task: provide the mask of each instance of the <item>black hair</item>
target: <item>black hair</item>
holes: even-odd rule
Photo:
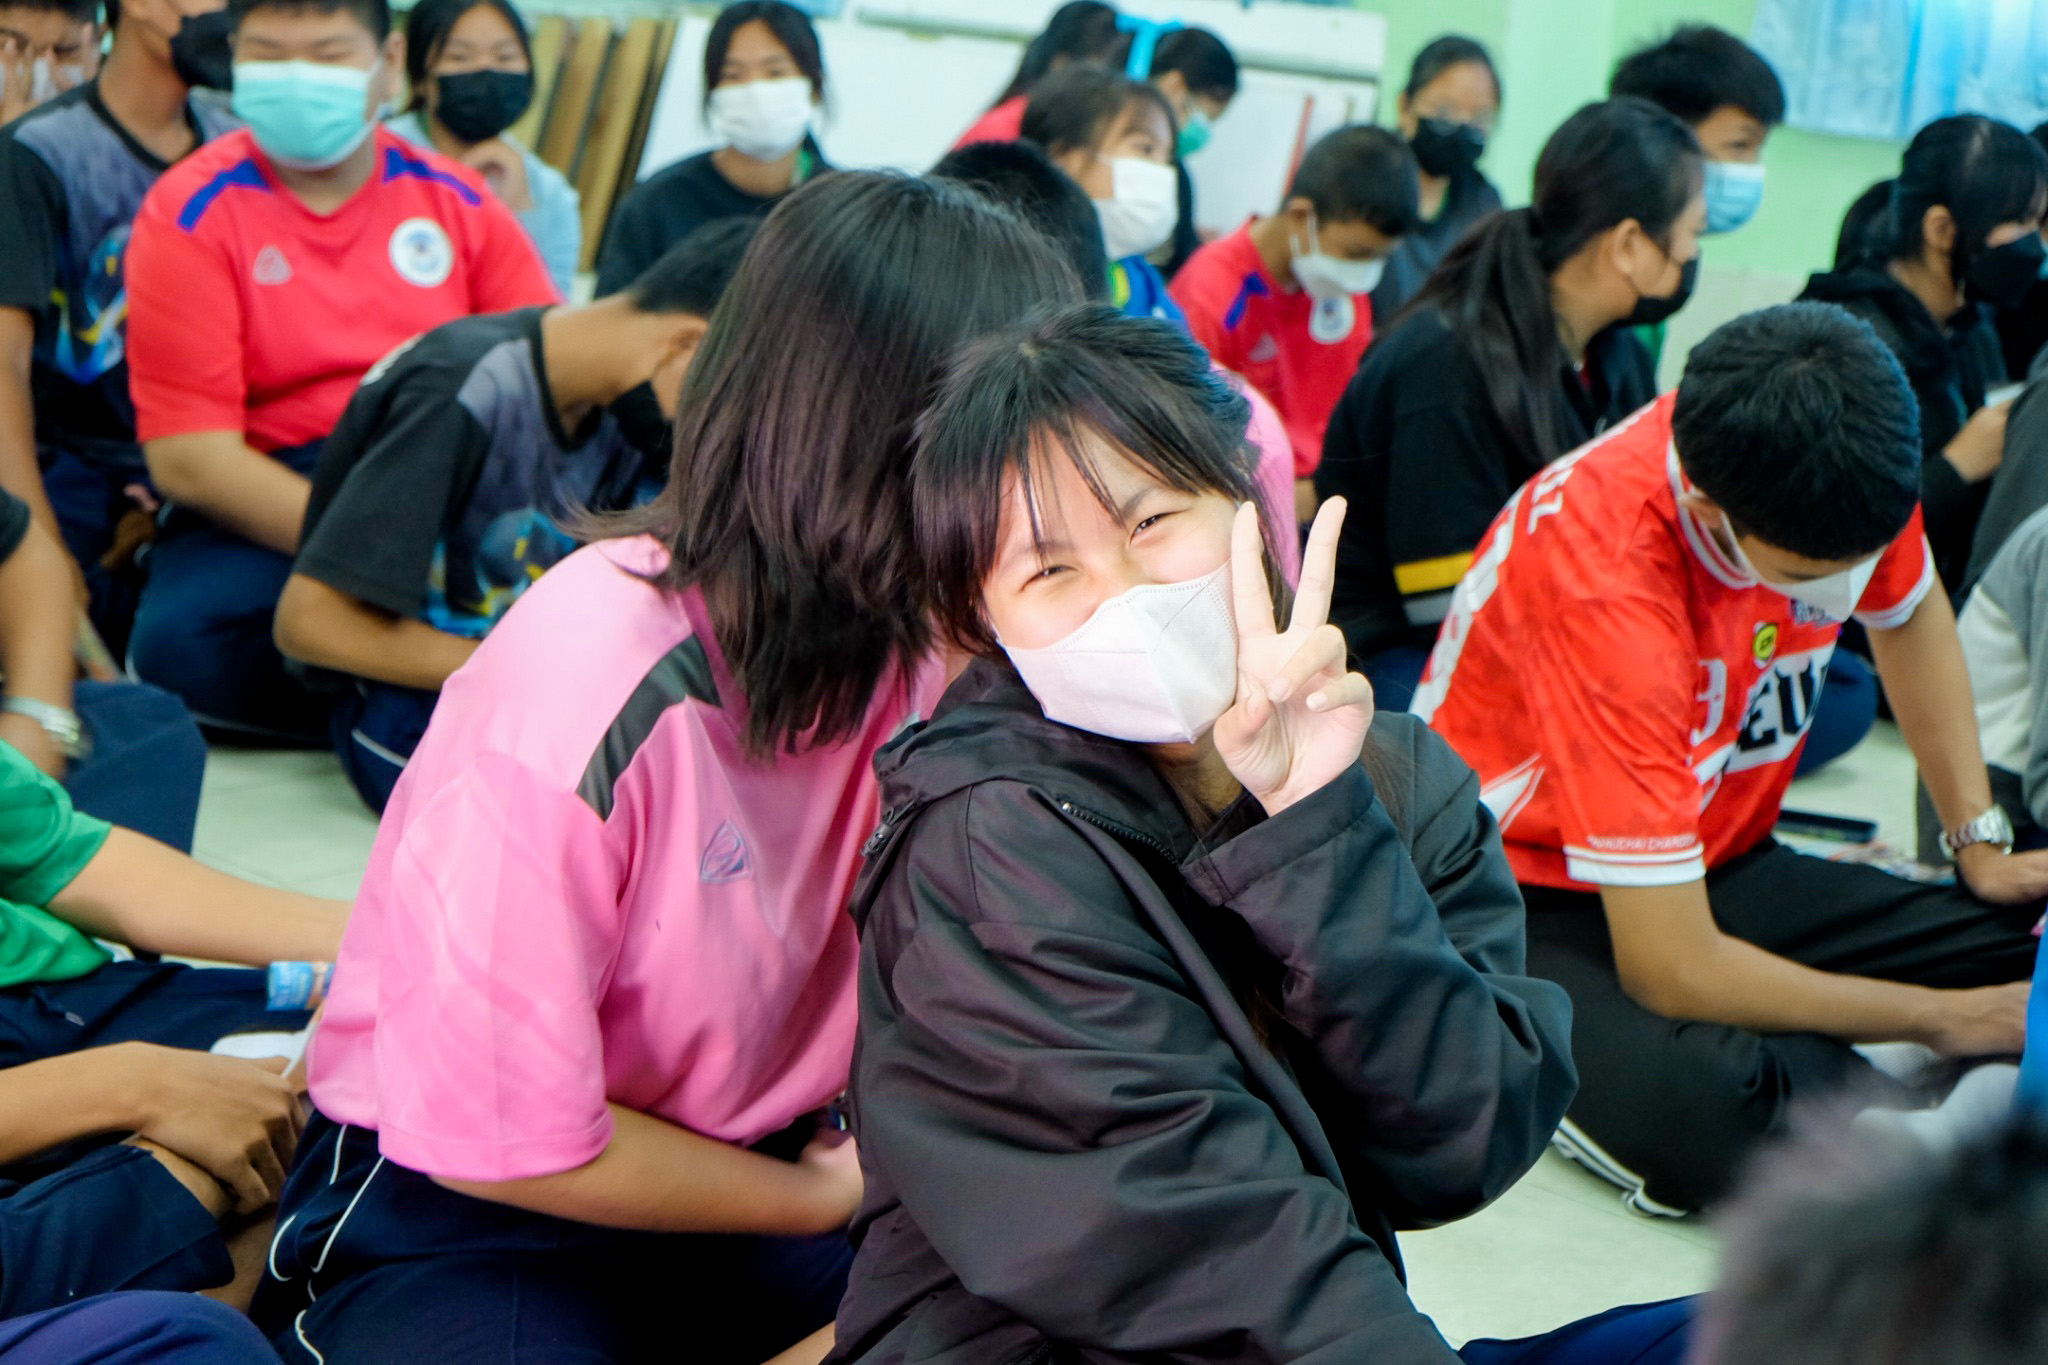
[[[1128,45],[1128,39],[1118,28],[1118,11],[1111,5],[1094,0],[1070,0],[1055,12],[1044,30],[1027,45],[1015,74],[993,103],[997,105],[1029,91],[1057,67],[1072,62],[1107,62]]]
[[[440,55],[453,28],[473,7],[486,6],[500,14],[512,28],[530,66],[533,58],[531,38],[525,22],[509,0],[418,0],[406,15],[406,70],[411,93],[408,108],[419,109],[424,105],[430,67]]]
[[[1516,464],[1530,473],[1565,452],[1565,435],[1555,426],[1554,397],[1565,358],[1550,294],[1550,276],[1592,240],[1632,219],[1654,240],[1667,243],[1676,221],[1702,188],[1703,163],[1697,142],[1687,125],[1647,100],[1623,98],[1583,106],[1548,139],[1535,166],[1533,205],[1494,216],[1469,230],[1432,273],[1410,308],[1435,307],[1467,346],[1485,381],[1492,412],[1511,438]]]
[[[3,0],[0,7],[11,8],[58,15],[75,23],[83,24],[97,21],[100,16],[100,0]],[[112,28],[117,12],[110,12],[107,23]]]
[[[1050,310],[968,344],[948,366],[931,405],[919,420],[911,480],[919,551],[930,575],[935,620],[943,638],[985,658],[1002,654],[983,608],[984,584],[1001,549],[1000,524],[1011,479],[1037,515],[1033,484],[1051,450],[1069,459],[1105,508],[1115,506],[1089,451],[1091,438],[1108,442],[1175,491],[1222,494],[1234,502],[1259,501],[1246,434],[1251,407],[1178,326],[1157,319],[1128,317],[1109,304],[1095,303]]]
[[[1179,72],[1192,94],[1226,103],[1235,98],[1239,88],[1239,65],[1230,48],[1212,32],[1199,28],[1182,28],[1168,33],[1159,40],[1155,50],[1149,79],[1155,80],[1170,72]]]
[[[1888,240],[1888,216],[1892,201],[1895,181],[1888,179],[1878,182],[1860,194],[1846,210],[1837,236],[1833,268],[1839,271],[1873,258],[1881,258]]]
[[[964,184],[1014,212],[1045,235],[1072,264],[1089,299],[1105,299],[1109,291],[1109,269],[1100,218],[1085,189],[1050,161],[1041,149],[1029,142],[982,142],[955,149],[932,168],[930,175]]]
[[[323,14],[346,13],[358,19],[380,45],[391,32],[391,15],[387,0],[228,0],[227,8],[233,29],[238,30],[248,15],[260,10],[275,10],[287,12],[307,12]]]
[[[1955,218],[1957,231],[1951,259],[1951,276],[1958,283],[1994,228],[2005,222],[2038,222],[2048,207],[2048,152],[2012,125],[1980,115],[1956,115],[1929,122],[1907,145],[1885,218],[1873,227],[1873,247],[1887,261],[1919,259],[1924,248],[1924,216],[1935,205],[1945,206]]]
[[[1308,199],[1320,223],[1365,222],[1389,238],[1405,235],[1420,225],[1419,171],[1410,145],[1394,131],[1369,125],[1352,125],[1332,131],[1311,146],[1290,181],[1286,197]]]
[[[1402,96],[1411,101],[1439,76],[1451,68],[1468,63],[1477,63],[1486,69],[1493,82],[1497,103],[1501,101],[1501,84],[1499,75],[1487,49],[1476,40],[1462,35],[1444,35],[1433,40],[1416,53]]]
[[[668,249],[636,277],[625,292],[633,309],[648,314],[682,313],[709,319],[734,277],[762,222],[759,218],[749,215],[711,220],[701,225]]]
[[[1907,523],[1919,497],[1922,456],[1917,403],[1898,360],[1867,323],[1834,305],[1801,301],[1758,310],[1720,326],[1690,352],[1673,411],[1673,440],[1683,471],[1698,489],[1722,508],[1737,532],[1808,559],[1838,561],[1872,555],[1891,543]]]
[[[1156,87],[1118,71],[1092,65],[1079,64],[1066,67],[1044,79],[1033,89],[1022,119],[1021,136],[1054,157],[1075,148],[1096,149],[1117,119],[1137,107],[1153,107],[1165,116],[1169,148],[1177,135],[1178,123],[1170,104]]]
[[[1712,25],[1685,25],[1674,30],[1667,38],[1630,53],[1616,67],[1610,82],[1610,96],[1631,96],[1651,100],[1691,126],[1696,125],[1721,108],[1733,105],[1769,128],[1781,124],[1785,116],[1785,92],[1776,72],[1760,54],[1734,35]]]
[[[759,21],[768,27],[777,41],[784,47],[821,102],[826,98],[826,74],[819,40],[808,14],[783,0],[737,0],[719,12],[705,41],[703,72],[703,108],[709,111],[712,92],[718,85],[734,34],[745,24]]]
[[[2048,151],[2048,120],[2038,124],[2029,132],[2029,136],[2039,145],[2043,147],[2044,151]]]
[[[1722,1215],[1723,1265],[1719,1288],[1703,1297],[1691,1359],[1697,1365],[1792,1361],[1806,1365],[2004,1365],[2008,1362],[2048,1360],[2048,1126],[2023,1109],[1941,1151],[1911,1139],[1880,1142],[1882,1134],[1860,1133],[1846,1122],[1761,1158],[1741,1195]]]
[[[860,726],[886,673],[926,658],[933,644],[927,576],[916,555],[908,484],[913,424],[947,356],[978,335],[1016,320],[1037,304],[1079,298],[1072,271],[1037,231],[964,187],[891,173],[847,171],[808,180],[772,209],[716,310],[682,388],[669,482],[652,503],[603,523],[609,535],[650,534],[664,544],[670,559],[654,580],[671,592],[696,587],[740,696],[725,699],[740,719],[745,752],[757,759],[843,739]]]

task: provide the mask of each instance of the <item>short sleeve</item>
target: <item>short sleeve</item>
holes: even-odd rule
[[[19,548],[29,529],[32,514],[26,502],[4,489],[0,489],[0,562],[4,562]]]
[[[124,265],[130,309],[127,331],[130,387],[137,414],[137,439],[143,442],[201,431],[245,431],[247,419],[244,324],[241,295],[228,262],[219,250],[177,222],[168,184],[160,181],[145,199],[135,221]]]
[[[525,307],[562,302],[533,239],[508,208],[492,194],[486,193],[477,209],[481,224],[469,266],[472,312],[497,313]]]
[[[1701,787],[1690,765],[1689,737],[1695,722],[1697,681],[1680,670],[1642,666],[1643,661],[1697,657],[1698,649],[1675,607],[1631,594],[1561,604],[1527,646],[1522,678],[1544,768],[1525,775],[1527,782],[1550,788],[1569,877],[1579,882],[1621,886],[1675,885],[1704,878],[1706,868],[1700,831]]]
[[[11,136],[0,136],[0,307],[12,307],[39,316],[50,308],[57,275],[56,244],[64,238],[65,212],[61,187],[46,161]]]
[[[529,181],[535,201],[533,208],[517,216],[542,258],[550,278],[564,300],[572,294],[580,263],[583,237],[579,194],[558,172],[530,152],[525,154]]]
[[[14,748],[0,743],[0,898],[30,906],[44,906],[71,883],[103,846],[111,829],[106,823],[75,811],[62,785],[40,771]]]
[[[486,754],[410,809],[389,874],[356,911],[379,940],[371,965],[377,973],[374,1061],[381,1152],[395,1162],[436,1177],[493,1181],[543,1176],[577,1168],[603,1152],[612,1132],[599,1005],[622,934],[618,868],[600,820],[590,807],[511,758]],[[348,943],[339,970],[351,968]]]
[[[1916,507],[1908,524],[1882,556],[1876,570],[1856,608],[1855,619],[1869,629],[1887,630],[1903,626],[1914,614],[1937,580],[1934,556],[1924,530],[1922,512]]]

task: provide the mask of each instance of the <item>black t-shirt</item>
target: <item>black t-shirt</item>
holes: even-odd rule
[[[0,563],[11,557],[26,536],[31,522],[31,513],[27,503],[5,490],[0,488]]]
[[[167,164],[134,140],[104,107],[95,81],[58,96],[0,130],[0,306],[21,309],[36,319],[32,379],[38,445],[66,450],[125,475],[142,476],[125,357],[126,296],[123,263],[133,215]],[[187,103],[188,120],[201,142],[236,126],[220,97],[202,91]]]
[[[709,151],[666,167],[631,190],[614,214],[597,261],[596,296],[601,297],[626,289],[669,248],[706,223],[729,217],[765,216],[783,196],[757,196],[737,188],[716,169]],[[832,169],[808,138],[799,154],[797,184]]]
[[[1360,659],[1397,644],[1429,644],[1472,553],[1503,505],[1547,461],[1521,449],[1495,414],[1481,371],[1469,348],[1435,307],[1425,307],[1376,340],[1333,413],[1315,482],[1319,496],[1346,496],[1352,509],[1342,529],[1331,615]],[[1588,346],[1584,376],[1564,366],[1552,391],[1553,421],[1565,454],[1656,397],[1654,370],[1643,344],[1628,328],[1605,328]]]
[[[1382,279],[1371,295],[1375,325],[1384,328],[1394,324],[1401,309],[1417,293],[1446,254],[1473,225],[1503,208],[1497,189],[1477,169],[1464,171],[1451,177],[1436,218],[1424,222],[1401,240],[1389,255]]]
[[[540,307],[455,320],[415,338],[370,369],[321,451],[294,570],[397,616],[417,617],[453,634],[480,637],[542,572],[576,547],[560,524],[572,510],[616,510],[650,491],[663,466],[628,443],[612,411],[598,410],[574,433],[564,431],[544,379]]]

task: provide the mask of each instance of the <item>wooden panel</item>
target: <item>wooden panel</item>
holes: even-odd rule
[[[659,23],[650,17],[633,20],[612,50],[588,123],[576,178],[581,204],[583,231],[582,269],[591,268],[619,186],[627,148],[635,130],[645,92]]]
[[[659,95],[675,45],[679,25],[675,18],[660,20],[656,34],[648,78],[636,118],[634,130],[621,170],[619,198],[623,198],[637,180],[654,118]]]
[[[538,19],[532,28],[532,47],[535,84],[533,101],[509,131],[520,144],[530,148],[537,143],[557,84],[569,33],[569,21],[560,15],[545,15]]]
[[[537,149],[542,159],[573,180],[576,162],[595,96],[612,43],[613,32],[610,20],[594,17],[580,22],[551,104],[550,111]]]

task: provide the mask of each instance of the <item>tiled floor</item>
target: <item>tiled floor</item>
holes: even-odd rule
[[[1497,1205],[1456,1225],[1403,1238],[1414,1297],[1455,1343],[1476,1336],[1525,1336],[1619,1304],[1691,1293],[1706,1288],[1713,1277],[1715,1238],[1701,1221],[1651,1221],[1625,1211],[1613,1189],[1551,1154]],[[366,862],[376,827],[327,754],[216,750],[209,765],[196,843],[201,859],[259,880],[322,895],[352,896]],[[1819,775],[1794,787],[1792,805],[1876,819],[1883,837],[1905,848],[1912,844],[1912,764],[1894,730],[1883,725],[1860,748]]]

